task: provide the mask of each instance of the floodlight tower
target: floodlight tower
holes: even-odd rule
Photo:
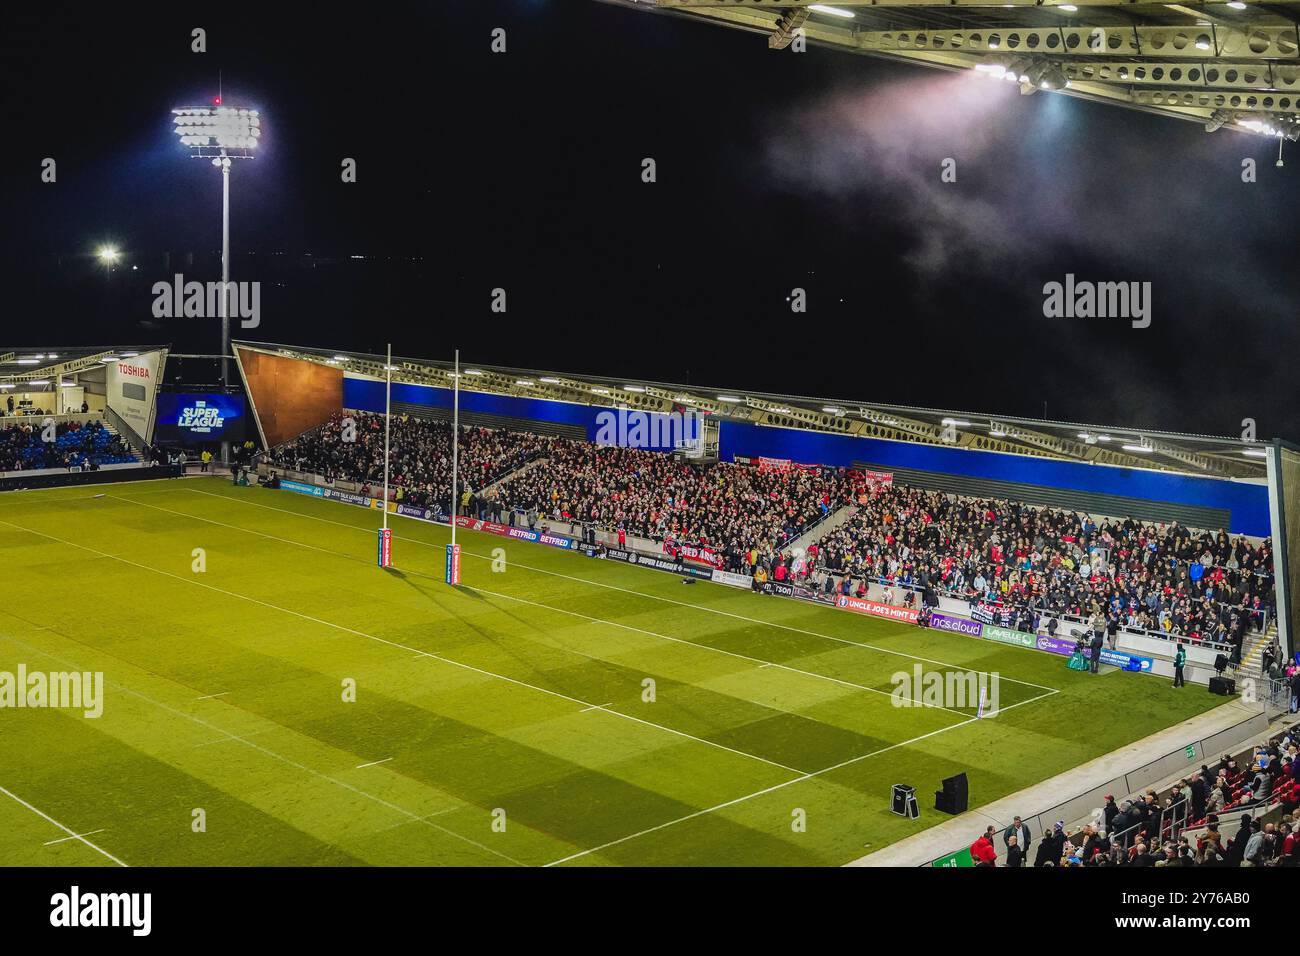
[[[213,166],[221,169],[223,190],[222,233],[222,293],[220,297],[221,338],[221,374],[223,388],[229,386],[230,325],[229,320],[229,174],[233,159],[251,159],[261,134],[259,110],[222,106],[222,96],[214,96],[213,107],[190,107],[173,109],[174,130],[181,144],[190,149],[192,157],[210,159]],[[229,442],[222,442],[222,462],[229,461]]]

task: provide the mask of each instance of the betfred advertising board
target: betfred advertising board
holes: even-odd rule
[[[545,544],[554,547],[575,550],[580,546],[578,540],[571,537],[504,525],[499,523],[458,515],[455,520],[457,526],[470,530],[479,531],[513,539]]]

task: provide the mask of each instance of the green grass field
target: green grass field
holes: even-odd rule
[[[0,709],[0,863],[8,865],[824,865],[845,863],[939,821],[924,801],[945,775],[969,772],[973,807],[1005,795],[1215,706],[1216,697],[1138,674],[1070,672],[1061,657],[747,592],[486,535],[462,532],[464,586],[454,590],[441,580],[449,529],[394,517],[394,571],[375,567],[376,511],[206,478],[0,495],[0,671],[103,671],[104,714],[96,720],[67,709]],[[998,672],[1003,713],[977,721],[968,709],[893,707],[890,675],[917,665]],[[887,812],[889,786],[910,782],[922,797],[922,819],[911,822]],[[491,567],[495,548],[505,548],[505,570]],[[348,679],[356,682],[355,702],[342,699]],[[194,810],[203,810],[205,830],[194,832]],[[201,547],[207,570],[192,570]]]

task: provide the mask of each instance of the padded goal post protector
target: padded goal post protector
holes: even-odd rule
[[[450,585],[458,585],[460,582],[460,545],[447,544],[446,549],[446,583]]]
[[[391,528],[378,529],[377,556],[377,563],[380,568],[387,568],[391,566]]]

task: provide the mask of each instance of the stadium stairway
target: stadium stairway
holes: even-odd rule
[[[1263,651],[1277,635],[1276,623],[1271,622],[1263,633],[1254,632],[1248,637],[1246,646],[1243,652],[1242,661],[1236,670],[1235,675],[1238,681],[1249,678],[1255,680],[1258,686],[1263,686],[1264,678],[1262,667]]]
[[[545,457],[538,457],[529,460],[518,468],[499,477],[490,483],[482,489],[478,489],[479,495],[493,491],[502,483],[508,480],[515,478],[540,465],[545,463],[550,460]]]
[[[111,435],[119,435],[141,462],[149,460],[145,443],[135,430],[125,423],[117,413],[111,408],[105,407],[102,422]]]
[[[828,518],[815,524],[794,540],[786,544],[782,550],[788,552],[805,551],[809,545],[815,542],[842,524],[858,512],[857,506],[847,505],[839,509]]]

